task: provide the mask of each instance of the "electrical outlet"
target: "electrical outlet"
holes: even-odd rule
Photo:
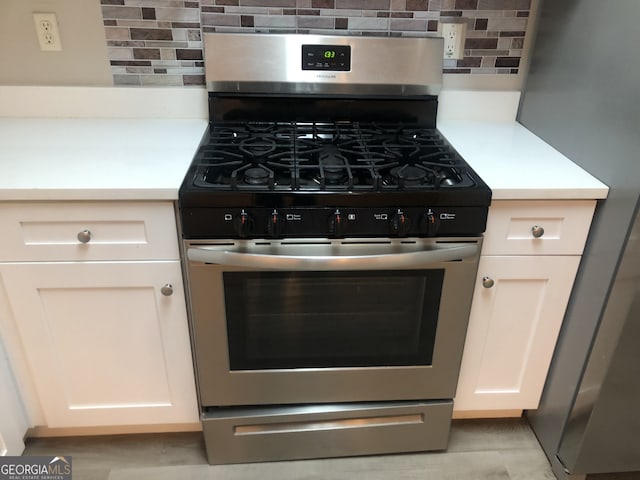
[[[466,28],[466,23],[442,23],[442,35],[444,39],[444,59],[464,59],[464,48]]]
[[[56,15],[55,13],[33,13],[36,32],[41,51],[61,51],[62,49]]]

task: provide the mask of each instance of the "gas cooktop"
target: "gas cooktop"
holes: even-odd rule
[[[366,236],[386,234],[432,236],[438,234],[458,235],[470,231],[483,232],[491,191],[436,129],[415,124],[350,122],[222,122],[212,122],[180,190],[183,233],[190,238],[311,236],[323,233],[334,236],[355,235]]]
[[[436,130],[413,125],[340,122],[334,123],[261,122],[245,123],[223,122],[212,125],[208,139],[198,150],[192,175],[192,188],[222,191],[278,191],[342,191],[373,192],[391,190],[409,190],[477,187],[478,181],[469,168]]]
[[[491,191],[435,128],[413,124],[375,122],[213,122],[198,151],[181,187],[180,196],[182,205],[203,206],[232,203],[271,206],[310,204],[324,205],[339,201],[343,205],[375,205],[383,198],[404,204],[426,201],[419,193],[430,195],[429,203],[457,205],[470,202],[470,195],[476,199],[471,203],[488,205]]]

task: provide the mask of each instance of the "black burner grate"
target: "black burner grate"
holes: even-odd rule
[[[366,124],[353,122],[319,123],[271,122],[241,123],[224,123],[212,124],[208,142],[201,147],[195,160],[197,166],[194,185],[210,189],[264,191],[360,191],[415,190],[470,187],[476,184],[466,172],[466,164],[435,129],[397,124]]]

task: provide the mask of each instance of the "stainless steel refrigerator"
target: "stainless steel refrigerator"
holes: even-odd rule
[[[640,0],[544,0],[540,6],[537,32],[530,69],[519,110],[519,121],[562,153],[610,187],[609,197],[598,205],[539,409],[526,414],[548,457],[558,478],[581,478],[590,473],[640,471],[640,219],[639,215],[640,179]]]

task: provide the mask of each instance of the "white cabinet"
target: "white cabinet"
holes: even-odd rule
[[[14,380],[13,373],[8,362],[2,341],[0,338],[0,456],[9,455],[21,455],[24,449],[24,445],[23,438],[28,428],[27,421],[21,400]]]
[[[579,256],[558,257],[546,256],[488,256],[480,259],[478,285],[475,291],[460,377],[455,403],[456,410],[518,410],[536,408],[545,379],[549,362],[579,262]],[[486,282],[494,282],[490,288],[482,286],[483,277],[487,277]]]
[[[482,251],[482,255],[582,255],[595,207],[595,200],[578,200],[576,201],[495,201],[490,208]]]
[[[556,202],[496,201],[490,208],[482,255],[479,266],[454,408],[459,416],[473,412],[470,416],[485,416],[497,411],[518,411],[537,408],[575,277],[595,206],[595,201],[560,201]]]
[[[5,203],[0,205],[0,223],[2,230],[0,237],[0,261],[76,261],[99,260],[150,260],[179,258],[173,206],[171,202],[33,202],[19,203]]]
[[[181,269],[178,252],[173,206],[170,202],[142,203],[109,202],[105,203],[14,204],[5,206],[0,216],[9,233],[1,242],[7,245],[0,267],[0,278],[13,320],[7,328],[21,344],[23,357],[47,427],[69,427],[190,423],[198,422],[198,416]]]

